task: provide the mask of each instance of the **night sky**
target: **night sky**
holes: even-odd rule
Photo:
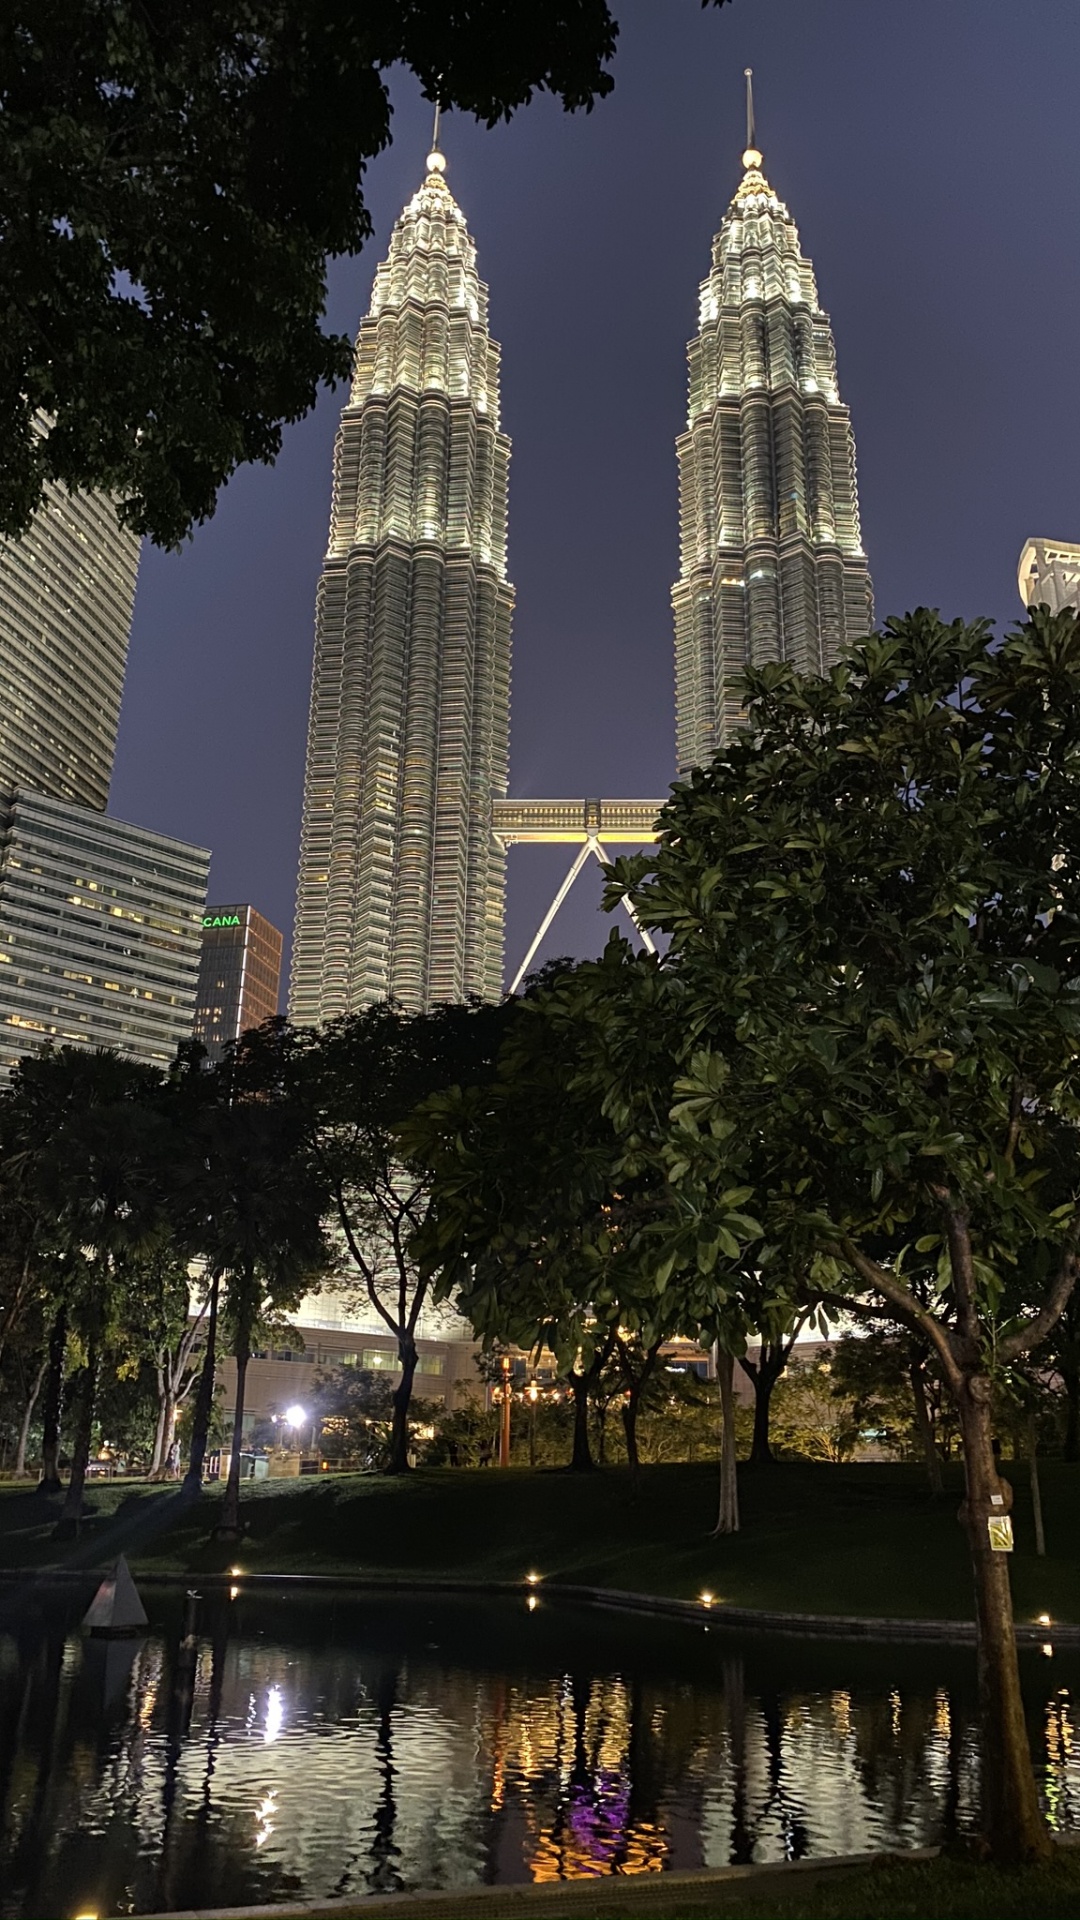
[[[676,434],[685,424],[685,352],[713,236],[741,174],[744,66],[752,65],[765,174],[792,211],[836,334],[841,395],[852,409],[864,530],[879,618],[921,604],[1009,624],[1017,615],[1016,560],[1028,534],[1078,540],[1080,161],[1077,132],[1080,8],[1073,0],[749,0],[704,13],[695,0],[612,0],[621,27],[614,94],[590,115],[566,116],[545,97],[492,133],[454,114],[443,120],[449,184],[470,222],[503,356],[503,422],[512,437],[509,573],[516,587],[511,792],[522,795],[663,795],[674,772],[671,589],[677,570]],[[182,555],[144,553],[111,812],[213,848],[212,900],[250,900],[289,934],[293,911],[316,584],[327,531],[333,443],[342,389],[288,434],[277,468],[244,470]],[[394,143],[366,176],[376,239],[332,272],[330,324],[354,332],[394,220],[422,179],[432,112],[409,75],[394,76]],[[511,851],[507,959],[512,972],[570,858],[570,849],[520,848]],[[545,953],[595,954],[607,936],[595,870],[553,928]]]

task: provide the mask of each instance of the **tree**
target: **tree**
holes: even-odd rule
[[[1036,1350],[1058,1320],[1074,1288],[1080,1218],[1077,1136],[1080,1027],[1080,620],[1041,609],[998,645],[983,622],[946,624],[926,609],[885,625],[821,679],[773,663],[745,678],[747,724],[714,762],[673,791],[656,857],[618,863],[613,894],[628,892],[645,923],[671,938],[667,959],[688,1017],[670,1136],[673,1178],[705,1228],[721,1191],[746,1174],[764,1233],[827,1290],[864,1295],[930,1344],[961,1426],[966,1482],[964,1510],[976,1595],[987,1833],[999,1859],[1045,1856],[1051,1846],[1039,1809],[1023,1717],[1004,1536],[1011,1490],[998,1476],[991,1438],[992,1371]],[[1021,1266],[1028,1283],[1020,1312],[1001,1312],[1004,1278]],[[928,1281],[927,1304],[908,1275]]]
[[[943,1462],[955,1429],[955,1419],[925,1339],[914,1333],[879,1329],[858,1337],[846,1334],[832,1347],[830,1367],[833,1391],[852,1404],[855,1423],[860,1431],[872,1426],[882,1433],[886,1444],[906,1455],[922,1455],[926,1467],[931,1494],[936,1497],[944,1491]]]
[[[200,1249],[208,1270],[224,1285],[225,1318],[237,1372],[229,1470],[217,1532],[222,1537],[238,1534],[246,1378],[255,1330],[268,1314],[297,1306],[314,1275],[327,1271],[331,1257],[320,1223],[326,1194],[303,1150],[303,1122],[298,1109],[282,1099],[242,1097],[227,1059],[219,1074],[223,1098],[205,1112],[201,1134],[205,1170],[197,1185],[197,1203],[203,1218]]]
[[[293,1115],[314,1180],[323,1193],[341,1260],[339,1285],[355,1289],[396,1339],[401,1375],[396,1385],[388,1472],[408,1470],[410,1400],[418,1361],[417,1328],[434,1289],[435,1270],[421,1269],[413,1255],[413,1241],[427,1221],[431,1200],[431,1173],[423,1157],[414,1152],[403,1129],[415,1107],[438,1090],[456,1083],[479,1087],[489,1079],[506,1016],[502,1009],[477,1002],[410,1014],[391,1002],[336,1020],[317,1032],[275,1021],[241,1040],[231,1068],[236,1087],[264,1098],[271,1089]]]
[[[109,1051],[64,1047],[21,1061],[12,1076],[7,1111],[21,1145],[34,1202],[58,1251],[54,1271],[62,1289],[53,1329],[52,1370],[63,1369],[65,1339],[74,1341],[80,1362],[75,1380],[71,1473],[58,1528],[64,1533],[78,1531],[93,1430],[95,1403],[107,1352],[124,1320],[125,1291],[138,1264],[164,1243],[170,1228],[162,1187],[169,1129],[160,1110],[161,1075]],[[57,1394],[50,1389],[47,1395],[43,1479],[48,1483],[56,1471],[52,1448],[59,1433]]]
[[[738,1355],[740,1366],[750,1380],[754,1390],[754,1421],[750,1460],[752,1466],[771,1464],[774,1458],[770,1442],[770,1416],[773,1392],[787,1366],[799,1334],[810,1315],[811,1307],[807,1306],[798,1311],[790,1326],[772,1338],[762,1335],[753,1358],[747,1353]],[[752,1319],[755,1310],[749,1297],[753,1286],[751,1282],[744,1297]]]
[[[433,1210],[415,1245],[426,1270],[442,1273],[482,1340],[551,1349],[575,1398],[573,1469],[590,1469],[589,1402],[611,1361],[621,1369],[626,1396],[623,1416],[629,1462],[637,1468],[637,1408],[665,1338],[700,1330],[745,1344],[745,1320],[731,1304],[735,1287],[714,1260],[702,1265],[693,1231],[668,1247],[666,1221],[678,1202],[656,1148],[674,1071],[666,1007],[648,1001],[650,973],[640,974],[644,1001],[634,1006],[622,995],[629,950],[615,941],[601,963],[556,970],[520,1003],[500,1051],[495,1081],[479,1089],[454,1088],[429,1100],[409,1124],[405,1138],[434,1171]],[[624,1011],[634,1018],[624,1031],[631,1068],[610,1097],[605,1082],[614,1043],[607,1027]],[[742,1195],[733,1187],[723,1198],[743,1229],[750,1224],[737,1211]],[[740,1252],[725,1217],[717,1228],[731,1254]]]
[[[852,1458],[860,1437],[863,1411],[834,1376],[831,1351],[827,1349],[789,1370],[778,1386],[775,1401],[775,1440],[781,1454],[840,1465]]]
[[[327,256],[356,253],[372,231],[361,185],[365,166],[391,139],[387,71],[400,62],[417,75],[429,97],[493,124],[545,89],[568,109],[587,108],[608,92],[616,29],[604,0],[534,0],[527,8],[507,8],[504,0],[289,0],[10,0],[0,16],[0,226],[5,268],[0,304],[0,532],[24,531],[48,480],[116,495],[126,524],[170,546],[213,512],[218,489],[242,462],[275,460],[285,423],[308,413],[320,387],[349,377],[351,343],[323,330]]]

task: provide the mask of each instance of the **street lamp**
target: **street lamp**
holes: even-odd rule
[[[499,1461],[500,1467],[510,1467],[512,1381],[511,1383],[512,1362],[509,1355],[504,1355],[501,1362],[502,1374]]]
[[[284,1418],[285,1424],[293,1430],[294,1444],[302,1452],[297,1437],[300,1429],[307,1423],[309,1416],[306,1409],[297,1403],[285,1410]],[[314,1438],[315,1424],[313,1420],[312,1427],[312,1450],[314,1450]]]

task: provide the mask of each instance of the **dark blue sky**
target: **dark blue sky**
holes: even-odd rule
[[[752,65],[766,173],[795,216],[837,338],[841,393],[853,411],[864,530],[880,618],[921,603],[1009,623],[1017,616],[1016,563],[1026,535],[1080,539],[1078,321],[1080,310],[1080,144],[1077,137],[1080,5],[1071,0],[751,0],[703,13],[696,0],[612,0],[622,28],[613,95],[589,116],[566,116],[544,99],[492,133],[453,115],[443,123],[449,183],[470,221],[503,355],[504,423],[511,434],[510,571],[516,586],[511,791],[522,794],[663,794],[674,770],[670,586],[678,566],[674,437],[685,422],[685,352],[713,234],[740,176],[743,66]],[[250,900],[288,933],[292,919],[316,582],[326,536],[338,392],[289,433],[277,468],[246,470],[225,490],[216,517],[180,556],[144,555],[111,809],[119,816],[213,847],[212,896]],[[333,269],[331,323],[354,331],[395,217],[422,177],[431,113],[409,76],[395,78],[394,144],[367,175],[376,236],[363,255]],[[512,852],[507,960],[515,966],[569,858],[562,848]],[[564,910],[545,951],[595,953],[606,936],[596,874]]]

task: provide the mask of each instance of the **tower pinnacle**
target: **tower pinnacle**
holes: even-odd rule
[[[446,161],[439,147],[440,104],[437,100],[435,104],[433,131],[431,149],[427,156],[426,163],[428,173],[445,174],[446,168]]]
[[[742,155],[743,166],[747,169],[760,168],[762,160],[762,155],[756,144],[756,134],[752,84],[753,70],[748,66],[744,71],[746,86],[746,147]]]

